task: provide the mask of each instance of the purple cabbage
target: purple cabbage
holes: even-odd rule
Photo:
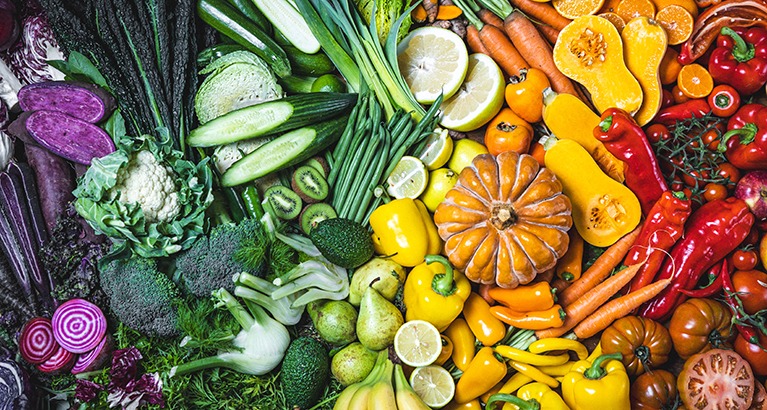
[[[27,393],[29,389],[28,381],[19,365],[14,361],[10,359],[0,360],[0,410],[19,410],[29,408],[29,399]]]

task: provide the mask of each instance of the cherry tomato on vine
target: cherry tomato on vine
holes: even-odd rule
[[[720,84],[713,88],[712,92],[708,95],[708,102],[714,115],[720,117],[730,117],[737,111],[740,106],[741,100],[739,93],[731,86],[724,84]]]
[[[657,123],[651,125],[647,128],[645,133],[649,141],[654,144],[662,140],[664,141],[671,138],[671,134],[669,130],[666,126],[662,124]]]
[[[709,202],[720,199],[725,199],[728,195],[728,191],[726,186],[720,184],[714,183],[707,183],[704,187],[703,196],[706,201]]]
[[[707,130],[701,135],[701,142],[707,146],[705,147],[711,151],[716,151],[718,147],[721,137],[721,135],[716,128],[712,128]]]
[[[717,174],[722,178],[729,179],[730,183],[728,186],[733,187],[740,180],[741,174],[738,168],[728,162],[720,163],[716,170]]]
[[[732,252],[731,258],[732,266],[736,269],[740,271],[747,271],[751,270],[755,268],[758,262],[758,256],[756,251],[752,249],[739,249]]]

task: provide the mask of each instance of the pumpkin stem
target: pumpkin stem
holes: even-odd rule
[[[432,290],[439,295],[447,297],[455,293],[456,291],[456,286],[454,280],[454,271],[452,266],[448,260],[444,256],[438,255],[428,255],[424,258],[426,264],[439,263],[443,265],[445,269],[445,274],[437,274],[433,277],[432,284]]]
[[[518,217],[516,213],[510,204],[500,204],[492,207],[492,216],[490,222],[499,230],[504,230],[517,222]]]

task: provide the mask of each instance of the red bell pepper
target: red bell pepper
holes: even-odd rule
[[[653,120],[655,122],[663,124],[668,126],[673,125],[678,121],[683,121],[691,119],[693,117],[700,118],[711,112],[711,108],[705,98],[699,99],[692,99],[682,103],[661,109]]]
[[[617,158],[626,163],[625,180],[626,185],[632,190],[639,200],[643,213],[647,214],[655,203],[668,188],[650,143],[643,130],[627,112],[619,108],[609,108],[603,112],[600,124],[592,130],[594,137],[603,143],[607,150]]]
[[[723,27],[717,40],[717,48],[713,50],[709,62],[708,69],[715,82],[731,85],[743,96],[753,94],[767,83],[767,30],[760,27],[753,27],[748,29]]]
[[[661,267],[667,253],[679,239],[683,236],[685,224],[691,212],[691,200],[678,192],[666,191],[655,203],[646,217],[641,230],[637,238],[624,259],[623,264],[629,266],[644,262],[629,286],[629,291],[637,290],[653,282],[654,278]]]
[[[728,131],[724,133],[718,149],[725,152],[728,161],[741,170],[747,170],[767,168],[767,107],[760,104],[748,104],[741,107],[730,119],[728,123]]]
[[[671,278],[672,282],[654,299],[640,309],[642,316],[661,322],[669,318],[675,308],[685,300],[686,296],[678,290],[683,289],[693,289],[705,272],[739,246],[749,234],[755,218],[744,201],[733,197],[707,202],[691,215],[686,227],[684,236],[672,249],[658,276],[658,280]]]

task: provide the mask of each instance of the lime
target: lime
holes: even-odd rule
[[[447,370],[440,366],[434,365],[423,367],[419,367],[413,370],[410,377],[410,383],[413,389],[424,402],[425,404],[434,409],[440,408],[445,406],[453,399],[455,391],[455,383],[452,376]]]
[[[452,153],[453,147],[453,141],[446,129],[437,128],[427,139],[424,151],[419,155],[419,159],[424,163],[429,171],[434,170],[443,166],[447,163]]]
[[[412,320],[405,323],[400,327],[395,335],[394,342],[394,349],[398,357],[406,364],[413,367],[427,366],[435,362],[439,356],[442,350],[442,343],[440,334],[437,328],[432,324],[426,321],[420,320]]]
[[[420,159],[412,156],[403,156],[387,180],[387,192],[396,199],[407,198],[416,198],[425,190],[428,183],[428,174],[426,167]]]
[[[443,116],[440,124],[446,128],[463,132],[475,130],[491,120],[500,110],[504,101],[505,80],[500,68],[491,57],[480,53],[469,55],[469,63],[466,77],[457,93],[442,103]]]
[[[465,43],[458,35],[449,30],[437,27],[425,26],[412,31],[398,44],[398,63],[399,69],[415,98],[420,103],[430,105],[442,94],[445,99],[455,94],[466,76],[468,63],[468,53]]]
[[[421,194],[420,198],[430,212],[434,212],[439,204],[444,200],[447,193],[458,181],[458,174],[449,168],[441,168],[430,172],[429,177],[429,182],[425,191]]]
[[[474,158],[479,155],[488,153],[487,148],[482,144],[470,139],[462,139],[455,142],[452,154],[448,163],[448,168],[459,174],[465,167],[470,166]]]
[[[345,83],[336,76],[332,74],[324,74],[313,81],[311,88],[311,92],[335,92],[342,93],[346,92],[346,87]]]

